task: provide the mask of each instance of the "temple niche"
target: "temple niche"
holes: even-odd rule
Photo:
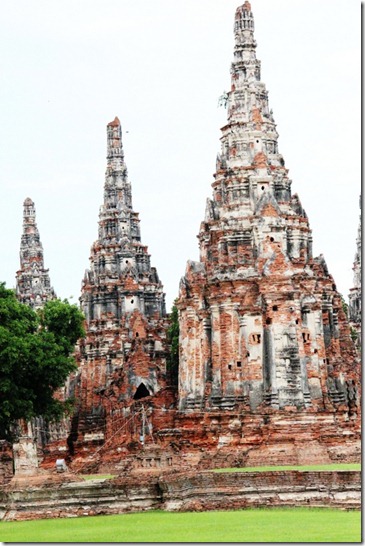
[[[83,279],[80,303],[86,318],[86,338],[80,341],[77,352],[79,371],[70,383],[70,394],[76,396],[78,404],[73,422],[73,438],[83,441],[105,439],[105,432],[111,435],[127,421],[137,401],[153,396],[166,386],[166,325],[165,298],[162,285],[155,268],[151,266],[148,248],[141,241],[139,214],[133,210],[131,188],[124,159],[121,125],[117,116],[107,127],[107,164],[104,188],[104,202],[100,208],[98,238],[91,247],[90,266]]]
[[[292,194],[290,178],[278,145],[278,135],[265,84],[261,81],[260,62],[256,57],[256,42],[254,38],[254,21],[250,3],[246,1],[236,12],[234,27],[234,58],[231,68],[231,89],[227,96],[227,124],[222,128],[221,149],[217,157],[212,198],[207,200],[206,213],[199,232],[200,262],[188,262],[185,275],[181,281],[178,305],[180,321],[180,353],[179,408],[183,412],[206,411],[236,411],[255,412],[267,408],[279,411],[292,410],[308,412],[343,411],[350,420],[358,417],[359,363],[340,296],[323,256],[313,257],[312,252],[312,235],[307,215],[297,194]]]

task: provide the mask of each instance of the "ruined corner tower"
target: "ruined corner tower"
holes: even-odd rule
[[[348,418],[356,419],[358,411],[359,364],[340,296],[323,256],[312,257],[312,235],[306,214],[297,195],[292,195],[289,173],[278,147],[278,135],[265,84],[261,80],[260,62],[256,57],[256,42],[254,38],[254,20],[250,4],[247,0],[236,12],[234,26],[234,58],[231,68],[231,89],[227,95],[227,123],[222,129],[221,150],[217,158],[212,198],[207,201],[205,218],[199,231],[200,262],[188,262],[185,276],[181,281],[178,305],[180,316],[180,345],[179,410],[242,411],[246,412],[267,411],[341,412]]]
[[[133,210],[131,187],[124,158],[120,120],[116,117],[107,127],[107,164],[104,188],[104,202],[100,209],[98,237],[91,249],[90,269],[86,271],[82,284],[81,306],[86,318],[86,338],[79,343],[79,371],[75,386],[79,406],[78,411],[79,431],[84,432],[84,438],[102,438],[107,427],[120,426],[135,401],[156,394],[166,385],[166,331],[165,302],[163,288],[155,268],[151,267],[148,249],[141,241],[139,214]]]
[[[56,294],[50,283],[49,270],[44,268],[43,248],[40,241],[40,237],[36,221],[36,214],[34,202],[30,198],[26,198],[24,202],[23,219],[23,232],[21,237],[20,254],[20,268],[16,273],[16,296],[20,302],[27,305],[35,310],[40,309],[50,300],[56,299]],[[28,432],[36,439],[38,446],[43,446],[50,440],[57,440],[66,435],[68,430],[68,423],[66,418],[57,423],[50,423],[40,415],[31,419],[28,425]],[[63,394],[61,388],[57,394],[58,398],[63,398]]]
[[[49,270],[44,268],[43,248],[40,241],[40,237],[36,221],[36,213],[34,203],[30,198],[24,200],[23,223],[23,232],[21,237],[20,254],[20,268],[16,274],[16,294],[19,301],[35,309],[41,308],[48,300],[57,298],[50,283]]]

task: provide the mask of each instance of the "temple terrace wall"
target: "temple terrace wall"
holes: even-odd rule
[[[209,471],[199,473],[189,472],[177,474],[153,475],[138,475],[107,480],[69,481],[78,479],[74,476],[64,476],[64,480],[61,484],[55,476],[50,475],[43,480],[32,483],[15,480],[0,489],[0,519],[7,521],[124,513],[160,509],[171,511],[196,511],[226,509],[239,509],[253,507],[298,506],[335,507],[345,509],[360,509],[361,497],[361,476],[359,471],[342,471],[306,472],[294,471],[217,473]]]

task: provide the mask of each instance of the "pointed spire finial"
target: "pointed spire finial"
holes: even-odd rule
[[[108,126],[115,127],[120,126],[121,124],[119,119],[116,115],[114,119],[114,120],[108,123]]]
[[[121,124],[119,119],[116,115],[115,119],[107,124],[107,161],[108,159],[107,170],[109,172],[114,172],[123,170],[125,168],[124,161],[124,155],[122,141],[122,133]]]
[[[104,189],[104,202],[102,216],[108,215],[111,209],[132,209],[132,202],[131,187],[129,182],[127,168],[124,159],[124,153],[122,139],[122,130],[119,119],[120,118],[116,117],[113,121],[107,124],[107,162],[106,175]],[[99,237],[103,238],[100,231]],[[119,226],[117,230],[119,234]]]
[[[235,17],[234,32],[235,34],[236,46],[244,46],[245,48],[254,49],[256,48],[256,43],[253,36],[254,30],[254,19],[253,14],[251,10],[251,6],[250,2],[246,1],[243,5],[239,6],[236,10]]]

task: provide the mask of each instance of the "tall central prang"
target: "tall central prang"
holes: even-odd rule
[[[181,280],[178,306],[180,314],[180,359],[179,400],[180,410],[217,410],[246,408],[249,412],[265,407],[314,411],[341,409],[356,418],[358,364],[341,298],[322,255],[316,258],[312,257],[312,236],[307,216],[297,195],[291,193],[291,181],[283,158],[278,149],[278,135],[265,84],[261,80],[260,62],[256,57],[256,43],[254,37],[254,20],[250,4],[247,0],[236,12],[234,26],[235,45],[231,74],[231,91],[226,95],[227,123],[222,129],[221,150],[218,156],[213,185],[213,198],[208,200],[205,217],[199,232],[200,262],[188,262],[185,277]]]

